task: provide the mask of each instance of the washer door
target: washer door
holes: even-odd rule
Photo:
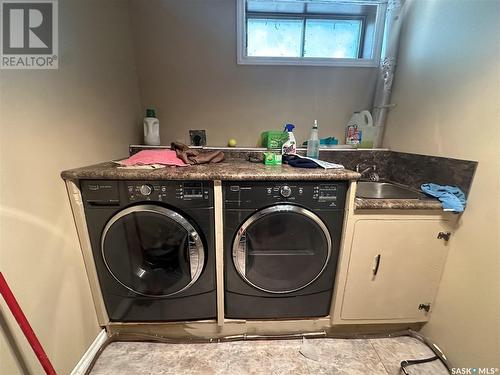
[[[238,231],[233,243],[232,256],[236,270],[245,281],[254,287],[265,292],[280,294],[293,292],[306,287],[316,280],[322,273],[327,265],[331,252],[332,241],[328,229],[319,217],[312,212],[299,206],[282,204],[266,208],[257,212],[245,221]]]
[[[163,207],[152,205],[140,205],[127,208],[110,219],[103,231],[101,242],[102,257],[107,268],[112,276],[123,286],[136,294],[152,297],[167,297],[184,291],[194,284],[201,274],[204,265],[205,255],[205,250],[200,236],[192,225],[182,216],[176,212]]]

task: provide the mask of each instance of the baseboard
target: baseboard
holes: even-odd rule
[[[71,375],[83,375],[89,366],[97,352],[101,347],[107,339],[107,335],[105,330],[101,330],[101,332],[97,335],[95,339],[84,354],[80,360],[74,368],[71,373]]]

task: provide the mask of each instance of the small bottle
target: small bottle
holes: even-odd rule
[[[147,109],[146,113],[146,117],[145,117],[143,122],[144,134],[144,143],[147,145],[151,145],[156,146],[160,145],[160,136],[159,121],[156,117],[154,109]]]
[[[313,158],[315,159],[319,159],[319,144],[318,125],[317,120],[314,120],[314,124],[311,131],[309,141],[308,139],[307,146],[307,157]]]

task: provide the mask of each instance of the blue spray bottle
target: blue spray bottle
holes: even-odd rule
[[[288,140],[283,144],[282,149],[282,155],[286,154],[291,155],[295,155],[296,153],[296,141],[293,133],[293,129],[296,127],[292,124],[286,124],[285,127],[284,132],[288,132]]]

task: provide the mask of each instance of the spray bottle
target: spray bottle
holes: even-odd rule
[[[296,153],[296,141],[293,133],[293,129],[296,127],[292,124],[286,124],[285,127],[284,132],[288,132],[288,140],[283,144],[282,149],[282,155],[286,154],[290,155],[291,154],[295,155]]]

